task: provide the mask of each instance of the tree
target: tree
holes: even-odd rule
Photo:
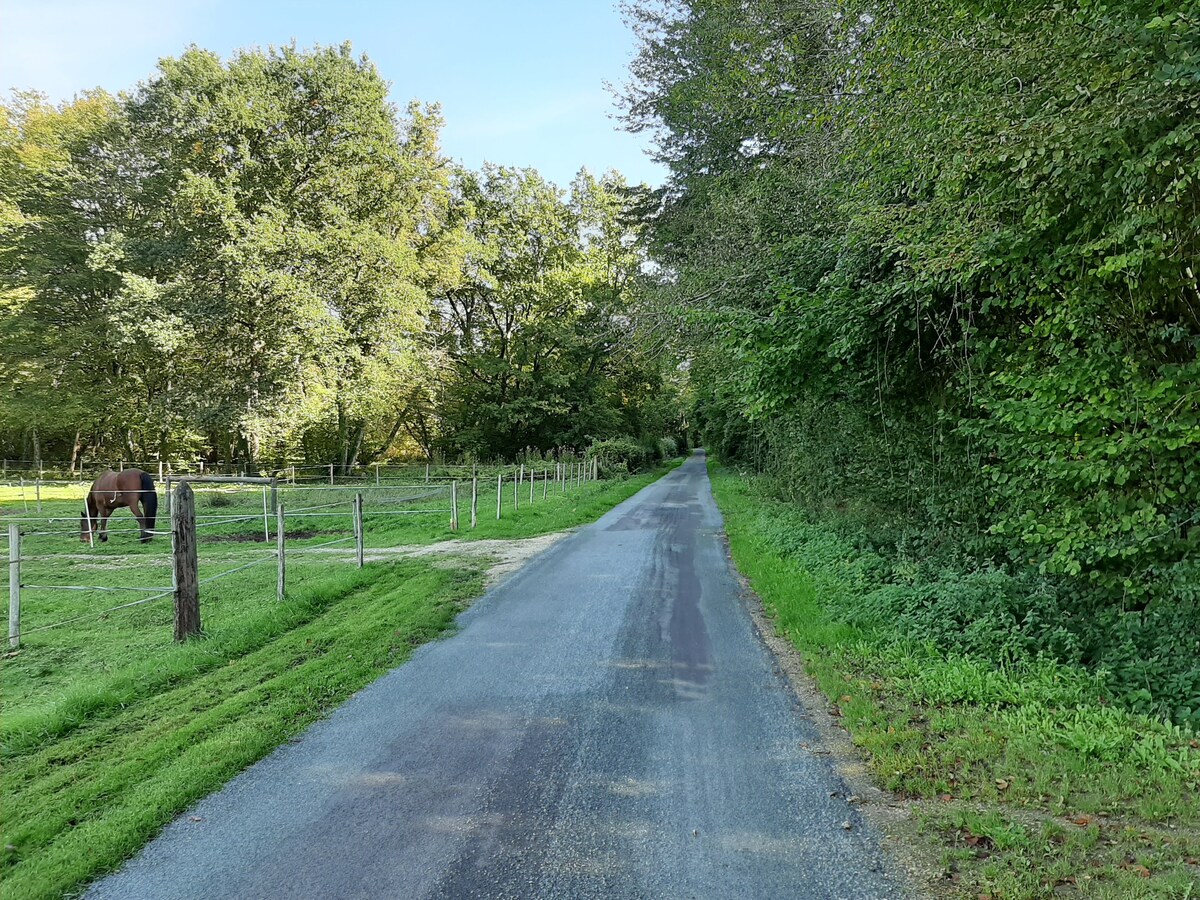
[[[437,146],[438,113],[413,104],[402,124],[386,98],[387,86],[367,59],[355,59],[348,45],[302,52],[293,48],[239,53],[225,66],[215,55],[193,48],[177,60],[163,61],[160,74],[137,91],[127,108],[134,136],[129,165],[142,173],[133,205],[141,212],[129,229],[130,267],[161,285],[164,300],[195,331],[206,365],[220,364],[187,399],[188,414],[233,455],[254,462],[267,446],[276,452],[306,430],[335,422],[337,455],[346,468],[356,463],[370,421],[400,393],[413,369],[425,300],[421,284],[426,252],[439,226],[437,192],[445,190],[446,176]]]
[[[533,171],[488,166],[479,176],[465,172],[458,175],[452,220],[465,238],[463,278],[445,289],[437,309],[435,329],[453,370],[439,403],[446,431],[441,444],[452,451],[509,456],[531,447],[544,452],[560,446],[583,447],[595,438],[627,433],[637,425],[629,411],[641,395],[618,387],[636,388],[635,367],[627,364],[620,350],[632,333],[630,310],[632,281],[642,260],[626,217],[630,191],[614,172],[599,180],[581,171],[567,198]]]
[[[164,330],[160,317],[141,318],[139,285],[127,285],[111,270],[112,245],[107,241],[121,213],[117,197],[123,176],[110,150],[121,140],[121,113],[117,100],[102,92],[92,92],[55,107],[35,93],[17,94],[11,106],[1,110],[0,151],[2,178],[3,239],[0,243],[0,365],[4,378],[3,425],[41,436],[41,440],[67,438],[77,455],[82,435],[108,434],[126,448],[132,439],[131,428],[154,420],[148,394],[158,379],[141,338]]]

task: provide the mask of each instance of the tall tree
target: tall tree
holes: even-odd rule
[[[115,163],[113,149],[122,141],[122,117],[118,101],[103,92],[91,92],[56,107],[37,94],[18,94],[4,110],[0,139],[0,208],[4,209],[0,230],[0,366],[4,395],[0,410],[5,424],[49,438],[68,436],[77,451],[80,435],[106,435],[127,447],[133,438],[129,428],[154,421],[164,411],[151,409],[151,396],[158,379],[142,338],[161,329],[161,316],[138,309],[139,285],[126,285],[112,269],[113,247],[108,241],[122,214],[118,200],[125,175]]]
[[[633,423],[626,414],[624,394],[614,387],[622,366],[621,343],[630,335],[630,289],[641,260],[626,213],[630,192],[615,173],[599,180],[584,171],[575,179],[568,197],[532,171],[488,166],[480,175],[464,172],[458,177],[455,217],[467,240],[463,278],[443,292],[436,316],[440,342],[451,360],[453,374],[442,395],[441,412],[447,431],[443,443],[450,449],[509,456],[529,446],[544,451],[559,446],[584,446],[593,439],[628,432]]]
[[[175,304],[203,336],[203,345],[223,355],[220,380],[210,385],[211,397],[197,397],[196,417],[229,434],[241,454],[253,460],[267,442],[278,444],[289,431],[317,425],[334,413],[341,462],[351,464],[361,445],[378,372],[402,373],[407,335],[419,330],[424,297],[419,285],[420,252],[438,223],[430,220],[427,196],[445,182],[436,143],[437,111],[412,107],[402,129],[375,67],[343,47],[301,52],[294,48],[237,54],[226,67],[214,55],[195,49],[162,65],[162,74],[137,93],[129,110],[147,175],[141,188],[145,207],[154,212],[139,223],[140,263],[168,285]]]

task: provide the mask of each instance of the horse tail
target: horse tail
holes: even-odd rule
[[[157,512],[158,500],[153,478],[149,473],[142,471],[141,476],[141,487],[142,493],[141,500],[145,516],[145,530],[150,532],[154,529]]]

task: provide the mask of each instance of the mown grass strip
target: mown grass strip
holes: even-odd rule
[[[914,645],[883,623],[855,613],[856,604],[884,587],[890,567],[787,504],[767,497],[763,486],[712,465],[713,490],[724,515],[734,559],[772,615],[777,628],[802,652],[808,669],[868,758],[878,784],[917,803],[926,830],[944,846],[943,882],[952,897],[1077,898],[1200,897],[1200,739],[1186,730],[1104,704],[1102,681],[1086,672],[1045,661],[1007,668],[984,660],[948,656],[929,645]]]
[[[116,714],[29,753],[11,755],[4,764],[3,875],[6,895],[32,898],[60,896],[81,881],[117,866],[185,806],[207,793],[330,710],[337,703],[407,657],[414,647],[445,630],[466,601],[482,588],[479,570],[449,570],[413,560],[384,565],[369,585],[345,581],[346,593],[313,617],[250,652],[201,669],[164,689],[157,682],[149,693]]]

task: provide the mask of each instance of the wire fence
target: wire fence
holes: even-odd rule
[[[94,459],[36,459],[0,458],[0,485],[15,486],[21,481],[64,484],[88,483],[101,473],[112,470],[139,469],[158,476],[160,481],[168,477],[217,476],[234,478],[259,477],[274,477],[292,484],[318,482],[337,484],[374,480],[381,482],[388,479],[415,478],[429,482],[492,476],[499,472],[511,472],[521,464],[530,470],[580,464],[591,458],[571,450],[564,449],[545,455],[532,451],[518,455],[516,462],[491,461],[468,463],[451,463],[435,460],[393,460],[365,463],[287,463],[213,462],[200,458],[132,459],[112,458]]]
[[[377,533],[386,537],[390,529],[416,527],[422,516],[447,521],[451,531],[458,531],[460,510],[469,514],[469,528],[478,525],[480,501],[495,502],[496,517],[556,493],[568,493],[596,477],[597,469],[577,462],[526,470],[524,466],[497,468],[494,478],[476,475],[469,480],[386,479],[373,477],[353,483],[283,483],[277,479],[200,476],[186,478],[167,495],[166,528],[148,520],[130,524],[93,523],[82,503],[87,486],[69,482],[56,484],[57,491],[44,498],[49,514],[0,514],[0,553],[9,556],[9,646],[19,648],[22,637],[174,598],[178,633],[181,597],[190,593],[198,605],[199,589],[255,567],[275,562],[277,598],[286,598],[287,558],[319,553],[354,542],[354,563],[364,566],[366,536],[365,517],[376,522]],[[120,593],[149,594],[124,603],[74,612],[88,596],[107,598]],[[127,575],[116,583],[79,576],[89,568],[116,568]],[[249,543],[275,543],[268,551],[220,552],[221,547]],[[170,538],[168,547],[153,542],[128,549],[128,536]],[[32,621],[22,626],[22,600],[42,608]],[[191,575],[181,576],[181,550],[191,546]],[[224,569],[200,577],[199,566],[226,565]],[[100,552],[93,539],[98,536],[102,545],[110,535],[118,540]],[[42,612],[58,611],[62,617],[50,622],[40,620]],[[163,584],[162,567],[171,569],[170,586]],[[186,489],[186,509],[175,506]],[[82,595],[82,601],[68,603],[62,598]],[[386,525],[393,520],[413,525]]]

